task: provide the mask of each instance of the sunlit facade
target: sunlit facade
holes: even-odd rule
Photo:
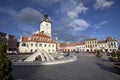
[[[44,15],[44,17],[40,24],[40,31],[35,32],[32,36],[28,37],[22,36],[20,40],[19,48],[19,52],[22,53],[33,53],[38,50],[45,51],[43,52],[55,53],[56,52],[56,48],[57,46],[56,41],[52,40],[51,33],[51,23],[49,19],[48,20],[48,15]]]

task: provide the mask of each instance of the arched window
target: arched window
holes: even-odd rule
[[[112,44],[109,43],[108,45],[110,46]]]
[[[35,45],[37,48],[37,43]]]
[[[26,46],[26,44],[24,43],[22,43],[22,46]]]
[[[46,47],[46,44],[43,46]]]
[[[52,51],[54,52],[54,48]]]
[[[54,45],[51,46],[54,47]]]
[[[116,49],[116,43],[114,41],[114,46]]]
[[[34,38],[35,41],[37,38]]]
[[[42,44],[40,42],[39,46],[42,47]]]
[[[50,43],[49,46],[50,48]]]
[[[31,43],[31,46],[33,46],[33,43]]]
[[[113,47],[113,43],[111,41],[111,47]]]
[[[31,52],[33,52],[32,48],[30,51]]]

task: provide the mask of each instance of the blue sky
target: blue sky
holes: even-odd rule
[[[102,40],[110,36],[120,40],[120,0],[0,0],[0,32],[2,32],[14,35],[19,39],[21,35],[23,36],[27,36],[32,35],[29,33],[33,33],[38,30],[39,30],[39,24],[44,14],[48,14],[52,22],[52,36],[53,38],[58,37],[60,41],[69,42],[74,41],[72,42],[79,41],[89,38],[98,38],[98,40]]]

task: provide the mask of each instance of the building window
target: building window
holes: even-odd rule
[[[35,45],[37,48],[37,43]]]
[[[114,46],[116,49],[116,43],[114,41]]]
[[[46,43],[44,46],[46,47]]]
[[[37,40],[37,38],[34,38],[34,40]]]
[[[34,51],[32,50],[31,48],[30,52]]]
[[[39,44],[40,47],[42,47],[42,44]]]
[[[111,41],[111,47],[113,47],[113,43]]]
[[[33,43],[31,43],[31,46],[33,46]]]
[[[54,47],[54,45],[51,46]]]
[[[50,43],[49,46],[50,48]]]
[[[26,44],[24,43],[22,43],[22,46],[26,46]]]
[[[35,49],[35,53],[37,50],[38,49]]]
[[[50,49],[47,50],[50,51]]]

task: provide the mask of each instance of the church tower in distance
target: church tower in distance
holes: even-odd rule
[[[51,22],[48,17],[48,15],[44,15],[44,17],[41,22],[40,25],[40,32],[42,32],[46,35],[50,37],[51,37]]]

